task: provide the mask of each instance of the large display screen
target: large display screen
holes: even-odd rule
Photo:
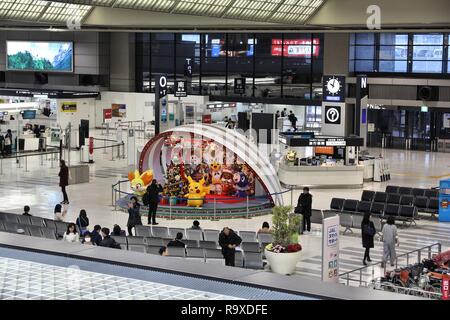
[[[283,57],[311,57],[311,50],[313,56],[319,56],[320,44],[320,39],[314,38],[311,44],[311,40],[305,39],[285,39],[283,47],[283,39],[272,39],[272,46],[271,51],[272,56],[281,56],[283,52]]]
[[[73,42],[55,42],[33,41],[7,41],[7,63],[6,61],[7,70],[22,71],[34,71],[57,72],[73,72]]]
[[[22,118],[25,120],[35,119],[36,117],[36,111],[34,110],[24,110],[22,113]]]

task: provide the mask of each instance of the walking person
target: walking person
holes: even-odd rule
[[[79,228],[82,236],[88,231],[87,228],[89,225],[89,219],[85,210],[83,208],[80,212],[79,216],[76,221],[76,224]]]
[[[376,230],[374,224],[371,220],[371,215],[369,212],[365,213],[363,219],[361,223],[362,245],[365,250],[363,261],[363,265],[367,265],[366,261],[370,262],[372,261],[370,257],[370,249],[375,247],[374,246],[374,237],[376,233]]]
[[[159,199],[159,195],[163,190],[162,185],[156,182],[158,181],[154,179],[151,184],[151,185],[147,187],[146,194],[144,194],[143,199],[144,205],[147,205],[149,209],[148,216],[148,224],[157,225],[156,220],[156,215],[158,204]]]
[[[391,265],[393,267],[395,267],[396,253],[395,245],[399,246],[399,241],[398,237],[397,228],[395,225],[395,219],[393,216],[389,216],[386,223],[383,227],[382,231],[383,251],[383,258],[382,265],[383,269],[389,257]]]
[[[289,116],[288,117],[288,118],[291,123],[291,125],[293,129],[293,131],[297,131],[296,122],[297,124],[297,119],[295,115],[291,109]]]
[[[12,132],[10,128],[9,130],[8,128],[7,133],[5,136],[4,145],[5,155],[11,155],[12,151]]]
[[[67,197],[66,187],[68,186],[69,174],[69,170],[64,160],[60,160],[60,170],[58,175],[60,179],[60,181],[59,185],[63,194],[63,200],[60,204],[69,204],[68,195]]]
[[[128,205],[128,211],[129,215],[127,224],[129,236],[133,236],[132,231],[133,228],[137,225],[142,225],[142,223],[140,213],[140,205],[136,196],[132,196]],[[109,231],[108,234],[109,236]]]
[[[64,221],[65,217],[67,213],[67,209],[62,207],[61,204],[56,204],[54,210],[54,220],[57,221]]]
[[[287,115],[287,108],[284,108],[281,112],[281,117],[286,117]]]
[[[242,240],[231,228],[225,227],[222,231],[219,236],[219,245],[221,246],[223,255],[225,260],[225,264],[228,266],[235,266],[235,248],[241,244]]]
[[[303,193],[299,195],[297,206],[295,210],[295,214],[296,213],[302,214],[303,218],[303,220],[301,234],[306,232],[310,232],[311,230],[311,226],[312,204],[312,196],[309,192],[309,188],[308,187],[304,187],[303,189]]]

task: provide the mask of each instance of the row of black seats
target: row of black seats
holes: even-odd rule
[[[386,186],[385,192],[389,194],[411,195],[415,197],[419,196],[423,197],[432,198],[437,198],[439,193],[438,190],[434,189],[428,189],[416,188],[406,187],[392,186],[388,185],[390,186]]]
[[[429,213],[433,215],[438,214],[439,206],[439,201],[437,197],[432,197],[397,193],[377,192],[366,190],[364,190],[361,197],[361,201],[368,202],[385,204],[404,205],[410,206],[411,205],[415,206],[419,212]],[[409,189],[416,190],[416,189],[409,188]],[[431,191],[436,191],[434,190],[428,190]]]
[[[341,213],[350,213],[354,214],[357,213],[364,214],[369,212],[373,215],[378,216],[382,218],[386,218],[389,216],[393,216],[400,220],[404,220],[412,222],[417,218],[417,209],[412,205],[387,204],[383,203],[376,202],[362,201],[347,199],[337,198],[333,198],[330,205],[330,209],[336,212]]]

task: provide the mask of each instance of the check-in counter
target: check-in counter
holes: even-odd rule
[[[363,186],[364,176],[364,165],[342,166],[291,166],[282,161],[279,166],[278,175],[280,181],[283,185],[290,186],[299,186],[297,187],[309,186],[327,188],[339,187],[354,188],[358,188]]]

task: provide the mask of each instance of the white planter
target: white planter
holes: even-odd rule
[[[292,253],[276,253],[269,251],[265,249],[265,255],[269,263],[271,270],[275,273],[285,275],[289,275],[295,273],[297,263],[300,259],[300,255],[301,251],[296,252]]]

